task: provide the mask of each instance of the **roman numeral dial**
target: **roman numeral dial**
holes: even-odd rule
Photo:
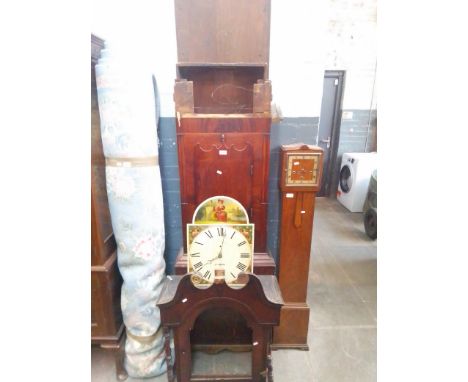
[[[254,229],[253,224],[225,225],[196,225],[195,224],[187,226],[187,235],[189,246],[187,255],[188,257],[188,271],[195,274],[200,283],[207,286],[211,285],[215,280],[224,278],[226,283],[235,285],[239,284],[238,278],[240,273],[249,273],[253,271],[253,235]]]

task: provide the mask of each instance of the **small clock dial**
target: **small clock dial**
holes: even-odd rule
[[[300,186],[304,185],[308,185],[312,186],[317,185],[318,165],[319,159],[317,154],[296,154],[288,154],[287,165],[286,172],[287,170],[287,177],[286,181],[289,186],[293,186],[296,185]]]
[[[188,231],[189,237],[188,266],[189,272],[195,272],[202,282],[212,284],[216,278],[224,278],[227,283],[234,283],[241,272],[252,272],[252,254],[253,244],[252,239],[253,225],[247,224],[245,228],[243,225],[235,226],[225,225],[204,227],[199,225],[189,227]]]

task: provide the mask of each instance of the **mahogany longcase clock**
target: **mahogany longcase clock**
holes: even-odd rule
[[[185,231],[198,205],[205,200],[216,195],[223,195],[237,200],[244,207],[255,230],[253,269],[256,274],[275,274],[275,262],[266,252],[266,232],[271,114],[271,85],[268,76],[270,25],[270,0],[175,0],[176,27],[178,59],[174,95],[176,114],[176,125],[184,247],[176,262],[175,269],[176,274],[185,274],[187,270],[187,245]],[[192,344],[233,343],[242,344],[249,343],[251,335],[239,317],[228,316],[220,310],[203,313],[192,331]],[[216,323],[224,320],[227,326],[217,329]]]
[[[255,224],[255,252],[266,252],[266,228],[271,116],[270,112],[271,96],[271,84],[268,77],[270,12],[270,0],[189,1],[175,0],[178,54],[177,75],[174,92],[177,119],[176,123],[181,194],[182,226],[190,223],[195,209],[203,200],[215,195],[224,195],[236,199],[246,208],[251,222]]]

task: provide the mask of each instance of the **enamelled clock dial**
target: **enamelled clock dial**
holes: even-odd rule
[[[241,285],[245,283],[238,278],[241,272],[247,273],[252,272],[253,244],[253,224],[231,225],[193,225],[189,224],[187,228],[189,241],[188,262],[188,271],[195,274],[194,283],[210,286],[216,280],[220,280],[224,279],[227,284],[234,285]]]

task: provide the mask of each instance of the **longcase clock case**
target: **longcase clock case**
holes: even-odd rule
[[[219,195],[231,197],[239,201],[246,209],[250,222],[255,224],[254,273],[275,274],[275,263],[266,252],[266,230],[271,116],[270,112],[271,96],[271,84],[268,78],[270,16],[270,0],[175,0],[175,7],[178,59],[174,91],[180,184],[184,253],[187,249],[184,229],[192,220],[196,207],[207,198]],[[201,315],[192,332],[192,344],[232,343],[251,343],[251,337],[240,316],[229,316],[213,309]],[[186,257],[181,254],[176,262],[176,274],[183,274],[187,272]],[[232,329],[226,337],[226,326]],[[221,319],[226,325],[217,324]]]

